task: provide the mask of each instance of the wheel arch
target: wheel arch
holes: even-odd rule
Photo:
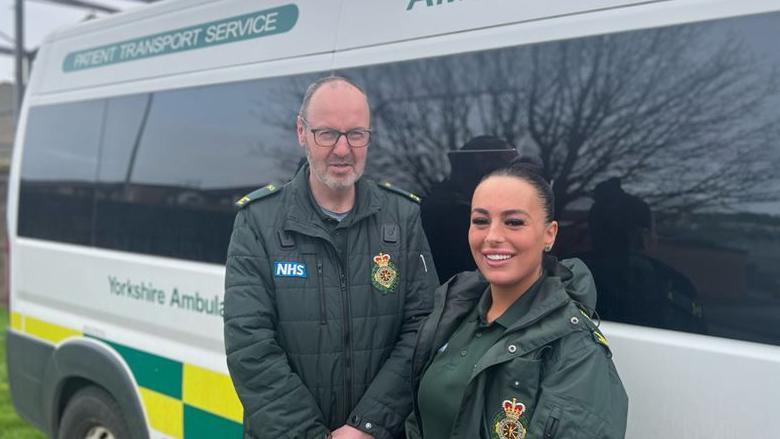
[[[111,395],[118,404],[133,435],[132,439],[149,439],[149,427],[135,380],[129,367],[119,354],[107,344],[99,340],[80,337],[67,340],[56,348],[45,371],[43,381],[43,408],[51,432],[55,435],[59,428],[61,417],[69,399],[80,389],[89,385],[99,386]]]

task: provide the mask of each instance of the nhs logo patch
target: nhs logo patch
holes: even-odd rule
[[[292,277],[307,278],[307,268],[305,264],[297,262],[292,262],[274,261],[274,277]]]

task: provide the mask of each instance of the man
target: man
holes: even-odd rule
[[[297,120],[297,135],[308,161],[288,184],[280,188],[270,185],[241,199],[228,252],[224,316],[227,365],[243,407],[246,436],[261,438],[394,438],[403,436],[403,421],[411,410],[410,362],[419,321],[430,311],[432,292],[438,284],[427,241],[422,230],[416,196],[391,187],[362,180],[370,134],[369,108],[365,92],[343,77],[327,77],[308,87]]]

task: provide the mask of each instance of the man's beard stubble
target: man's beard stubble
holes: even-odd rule
[[[310,151],[310,146],[305,145],[304,148],[308,164],[309,164],[310,172],[313,172],[316,178],[330,189],[334,191],[340,191],[350,189],[362,176],[364,170],[358,170],[354,160],[341,161],[332,163],[324,161],[325,169],[318,169],[313,163]],[[353,170],[352,174],[342,179],[335,179],[328,175],[327,170],[327,166],[334,163],[347,164],[351,165]]]

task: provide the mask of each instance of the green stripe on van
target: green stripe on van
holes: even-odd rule
[[[123,358],[130,368],[139,386],[145,387],[176,399],[182,399],[182,363],[105,340],[101,340],[116,350]]]
[[[234,438],[239,439],[243,436],[243,426],[237,423],[221,417],[185,404],[184,407],[184,438],[189,439]]]
[[[68,53],[63,60],[62,68],[64,72],[71,72],[180,52],[247,40],[291,31],[297,22],[299,15],[299,9],[294,3],[278,7],[163,32]]]

